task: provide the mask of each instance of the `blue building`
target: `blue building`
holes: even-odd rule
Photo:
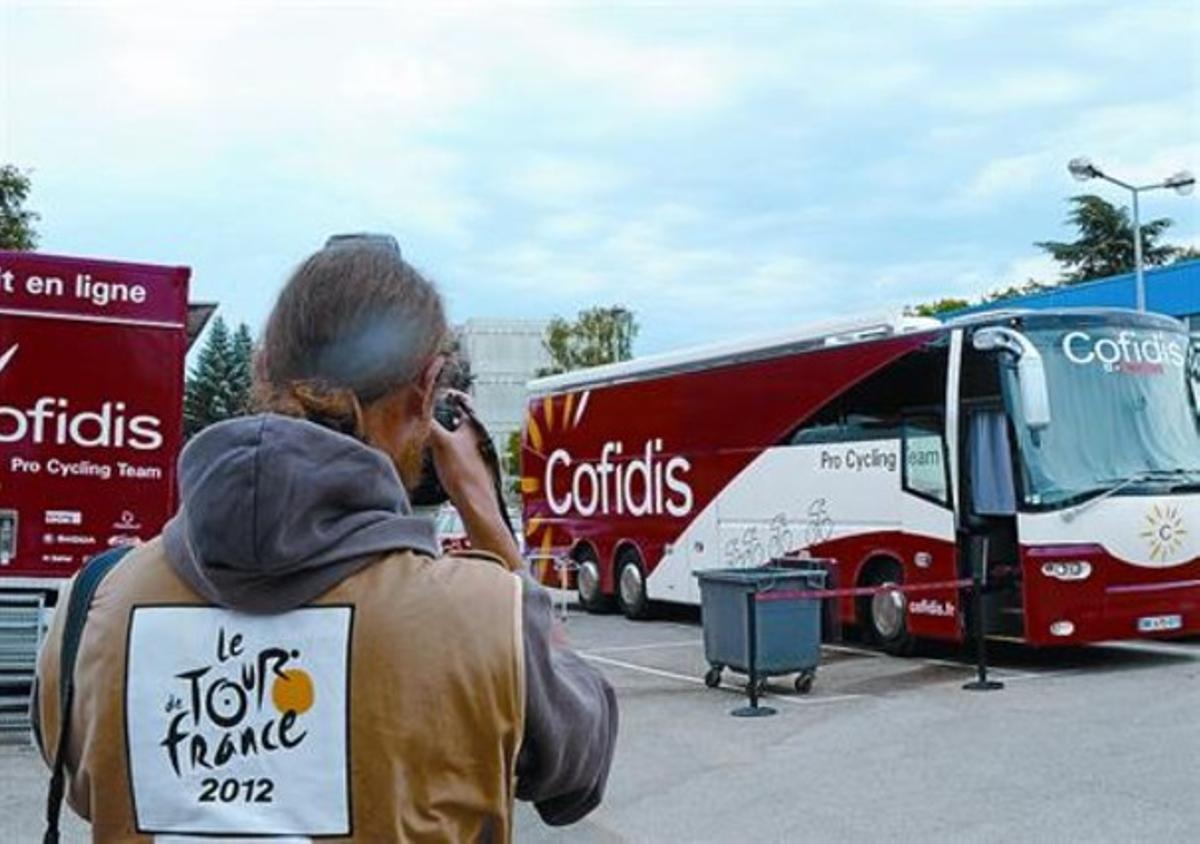
[[[954,315],[1004,308],[1027,308],[1038,309],[1068,307],[1136,307],[1135,275],[1131,273],[1053,289],[965,309]],[[1200,260],[1191,260],[1164,267],[1146,269],[1145,276],[1147,309],[1177,317],[1187,322],[1191,331],[1200,333]]]

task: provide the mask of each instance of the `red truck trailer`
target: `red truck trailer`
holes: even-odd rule
[[[36,590],[55,595],[59,586],[91,556],[116,545],[135,544],[157,534],[175,506],[175,460],[182,441],[182,405],[187,334],[189,269],[0,250],[0,590]]]
[[[1200,368],[1182,324],[1168,317],[1118,310],[989,313],[943,323],[909,318],[859,320],[798,330],[784,336],[667,354],[532,381],[522,454],[525,529],[539,555],[574,559],[581,602],[596,611],[612,603],[638,618],[651,600],[697,603],[695,572],[713,567],[752,566],[789,553],[836,559],[841,587],[913,586],[921,593],[889,589],[839,600],[841,620],[862,624],[883,647],[903,652],[913,637],[962,639],[969,595],[957,587],[970,572],[971,550],[986,545],[993,596],[987,630],[1041,646],[1200,632],[1200,444],[1195,387]]]

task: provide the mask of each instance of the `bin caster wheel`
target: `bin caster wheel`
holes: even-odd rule
[[[705,685],[710,688],[716,688],[720,686],[722,674],[722,668],[719,666],[712,666],[706,673],[704,677]]]
[[[796,678],[794,682],[795,691],[799,694],[808,694],[812,689],[815,679],[815,672],[802,672]]]

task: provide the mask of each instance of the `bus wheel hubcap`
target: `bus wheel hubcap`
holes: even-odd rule
[[[623,603],[628,607],[632,607],[638,604],[642,598],[643,580],[640,570],[636,564],[627,564],[622,571],[620,583],[620,590]]]
[[[579,593],[584,602],[592,602],[597,598],[599,589],[599,572],[598,567],[594,561],[587,560],[579,563],[577,576]]]
[[[874,595],[871,603],[872,621],[877,632],[885,639],[892,639],[900,635],[904,628],[904,621],[906,602],[904,595],[898,591],[890,590]]]

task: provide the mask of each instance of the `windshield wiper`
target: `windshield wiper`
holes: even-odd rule
[[[1170,492],[1200,491],[1200,469],[1195,468],[1189,469],[1182,469],[1172,470],[1173,477],[1188,476],[1187,480],[1174,484],[1170,488]]]
[[[1110,486],[1100,486],[1090,492],[1097,493],[1075,508],[1062,511],[1062,519],[1068,522],[1072,521],[1084,512],[1100,502],[1131,486],[1162,478],[1162,474],[1166,474],[1170,477],[1177,477],[1179,472],[1187,470],[1148,470],[1117,481],[1112,482]]]

